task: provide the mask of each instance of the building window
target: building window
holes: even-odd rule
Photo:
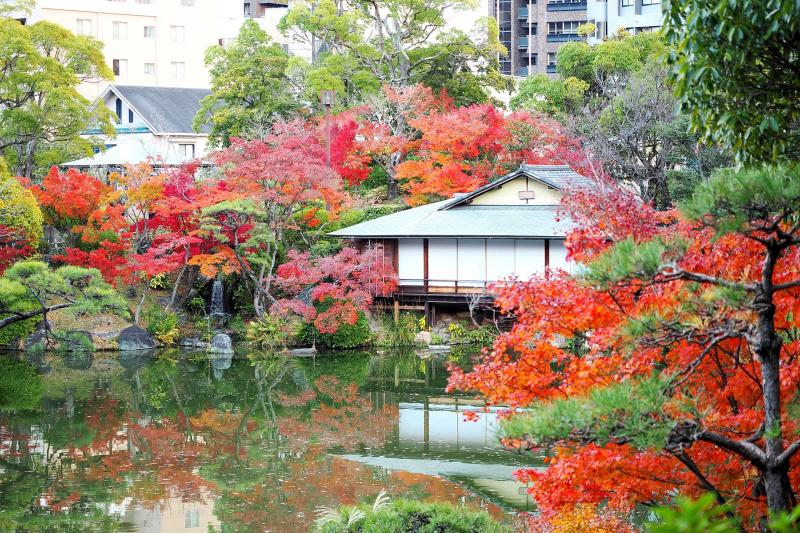
[[[114,40],[128,40],[128,26],[127,22],[114,21],[112,24],[112,36]]]
[[[120,98],[116,98],[115,103],[115,111],[117,118],[117,123],[121,123],[122,111],[122,102]]]
[[[133,123],[134,121],[134,115],[133,111],[129,109],[128,112],[128,123]]]
[[[634,0],[621,0],[621,5],[622,7],[626,7],[633,6],[634,4]]]
[[[112,69],[115,76],[127,76],[128,67],[128,63],[127,59],[112,59]]]
[[[585,4],[587,0],[548,0],[548,4]]]
[[[155,26],[144,26],[143,34],[144,38],[154,38],[155,36]]]
[[[171,41],[175,43],[181,43],[185,42],[185,26],[180,26],[174,25],[170,27],[170,33]]]
[[[189,160],[194,159],[195,155],[195,144],[178,144],[179,152],[179,157],[183,160]]]
[[[565,21],[561,22],[552,22],[548,23],[548,35],[572,35],[577,34],[577,30],[579,26],[585,23],[585,21]]]
[[[177,80],[184,80],[186,75],[185,62],[171,62],[172,79]]]
[[[156,67],[155,63],[144,63],[144,74],[150,76],[156,75],[155,74]]]
[[[195,0],[181,0],[181,6],[189,7],[193,7],[195,4]]]
[[[80,19],[76,19],[76,33],[79,35],[92,35],[93,31],[92,24],[92,19],[84,19],[78,18]]]
[[[556,64],[556,53],[549,53],[547,54],[548,58],[548,62],[547,65],[550,66],[555,66]]]

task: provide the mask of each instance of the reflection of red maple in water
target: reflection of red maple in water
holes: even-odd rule
[[[120,496],[131,496],[133,503],[150,509],[168,498],[178,498],[188,502],[213,502],[216,518],[236,530],[305,531],[313,521],[318,506],[351,505],[373,497],[385,489],[393,496],[412,495],[427,501],[458,502],[485,509],[499,518],[503,510],[474,496],[457,484],[437,477],[399,471],[391,472],[328,454],[331,449],[352,451],[362,447],[381,447],[399,422],[398,406],[376,407],[368,397],[359,395],[356,386],[329,375],[317,379],[312,390],[290,396],[276,395],[275,402],[284,407],[285,414],[277,418],[278,442],[272,436],[270,423],[236,412],[208,408],[188,418],[181,415],[150,420],[134,412],[125,412],[113,398],[99,393],[83,409],[84,422],[94,438],[88,443],[66,449],[64,456],[75,468],[63,469],[38,499],[53,512],[66,511],[88,493],[86,488],[99,483],[117,487]],[[0,456],[8,457],[14,454],[8,442],[13,437],[24,455],[31,448],[30,435],[16,435],[0,424]],[[244,471],[255,476],[242,484],[239,474]],[[216,467],[217,477],[209,475]]]

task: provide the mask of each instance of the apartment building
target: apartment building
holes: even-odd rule
[[[114,84],[164,87],[208,88],[209,75],[204,63],[205,50],[210,46],[223,44],[236,36],[243,21],[242,4],[228,0],[39,0],[27,23],[47,20],[63,26],[78,34],[91,35],[103,43],[106,60],[115,75]],[[102,94],[108,82],[84,84],[81,90],[87,97],[96,97]]]
[[[596,24],[596,33],[588,39],[590,43],[598,42],[614,34],[620,29],[624,29],[634,34],[646,31],[655,31],[661,28],[663,21],[663,13],[661,0],[587,0],[587,13],[589,21]]]
[[[523,76],[539,73],[555,73],[556,54],[560,46],[566,42],[584,39],[576,33],[579,26],[587,22],[587,0],[491,0],[489,11],[498,21],[501,43],[510,51],[507,57],[501,57],[501,72],[508,75]]]

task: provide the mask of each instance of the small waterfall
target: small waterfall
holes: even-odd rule
[[[224,301],[223,303],[224,289],[221,280],[217,279],[213,282],[210,309],[210,317],[220,316],[224,316]]]

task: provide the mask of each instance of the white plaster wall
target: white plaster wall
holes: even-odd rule
[[[479,196],[472,201],[472,205],[559,205],[561,198],[561,192],[548,186],[537,180],[524,177],[519,177],[504,184],[499,188],[487,192]],[[535,198],[527,200],[521,200],[519,196],[519,191],[533,191]]]

